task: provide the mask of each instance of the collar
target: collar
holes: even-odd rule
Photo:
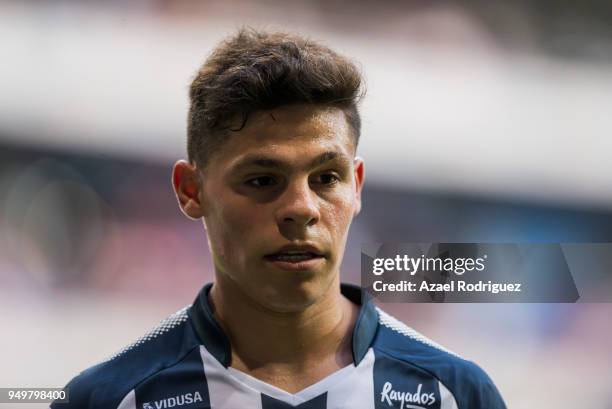
[[[207,350],[226,368],[231,364],[231,346],[229,340],[215,319],[208,301],[208,296],[213,283],[208,283],[202,288],[188,312],[196,333]],[[341,284],[341,293],[352,302],[360,306],[360,310],[352,334],[352,348],[353,360],[356,366],[361,362],[371,345],[378,329],[378,315],[370,295],[358,286],[350,284]]]

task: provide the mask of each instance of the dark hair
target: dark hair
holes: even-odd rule
[[[241,130],[251,113],[297,103],[324,104],[340,107],[344,112],[357,146],[361,125],[357,104],[363,95],[361,73],[352,62],[327,47],[297,35],[280,32],[268,32],[242,28],[238,33],[222,42],[208,58],[198,72],[190,87],[190,108],[188,120],[188,156],[191,163],[204,166],[211,153],[229,131]],[[239,126],[231,125],[239,120]]]

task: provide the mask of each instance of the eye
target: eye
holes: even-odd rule
[[[335,184],[340,180],[338,176],[336,174],[332,173],[324,173],[319,175],[316,179],[316,183],[328,186],[331,186]]]
[[[277,184],[277,182],[273,177],[269,176],[261,176],[253,178],[252,178],[246,181],[245,184],[251,187],[259,188],[263,188],[273,186]]]

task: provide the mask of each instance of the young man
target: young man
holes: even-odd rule
[[[450,353],[375,307],[358,287],[339,284],[339,270],[351,221],[360,210],[364,171],[363,161],[355,156],[360,133],[360,117],[356,106],[361,93],[361,75],[352,63],[326,47],[294,35],[243,30],[220,45],[204,64],[191,85],[188,136],[188,161],[179,161],[173,169],[173,184],[182,211],[190,218],[203,221],[215,267],[215,282],[203,287],[193,304],[169,317],[161,325],[113,358],[80,374],[68,386],[71,408],[101,408],[140,409],[163,408],[268,409],[291,408],[311,409],[354,408],[500,409],[506,407],[492,382],[478,366]]]

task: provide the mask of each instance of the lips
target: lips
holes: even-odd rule
[[[275,259],[280,259],[288,261],[295,260],[299,260],[322,257],[325,255],[318,247],[310,244],[305,244],[303,245],[286,245],[281,247],[276,251],[265,256],[266,258]]]
[[[315,246],[311,245],[290,245],[282,247],[275,252],[264,256],[265,260],[272,262],[275,266],[285,270],[307,270],[313,268],[321,261],[325,258],[324,253]]]
[[[273,261],[298,262],[312,259],[322,257],[322,256],[316,254],[311,252],[280,252],[266,256],[266,259]]]

